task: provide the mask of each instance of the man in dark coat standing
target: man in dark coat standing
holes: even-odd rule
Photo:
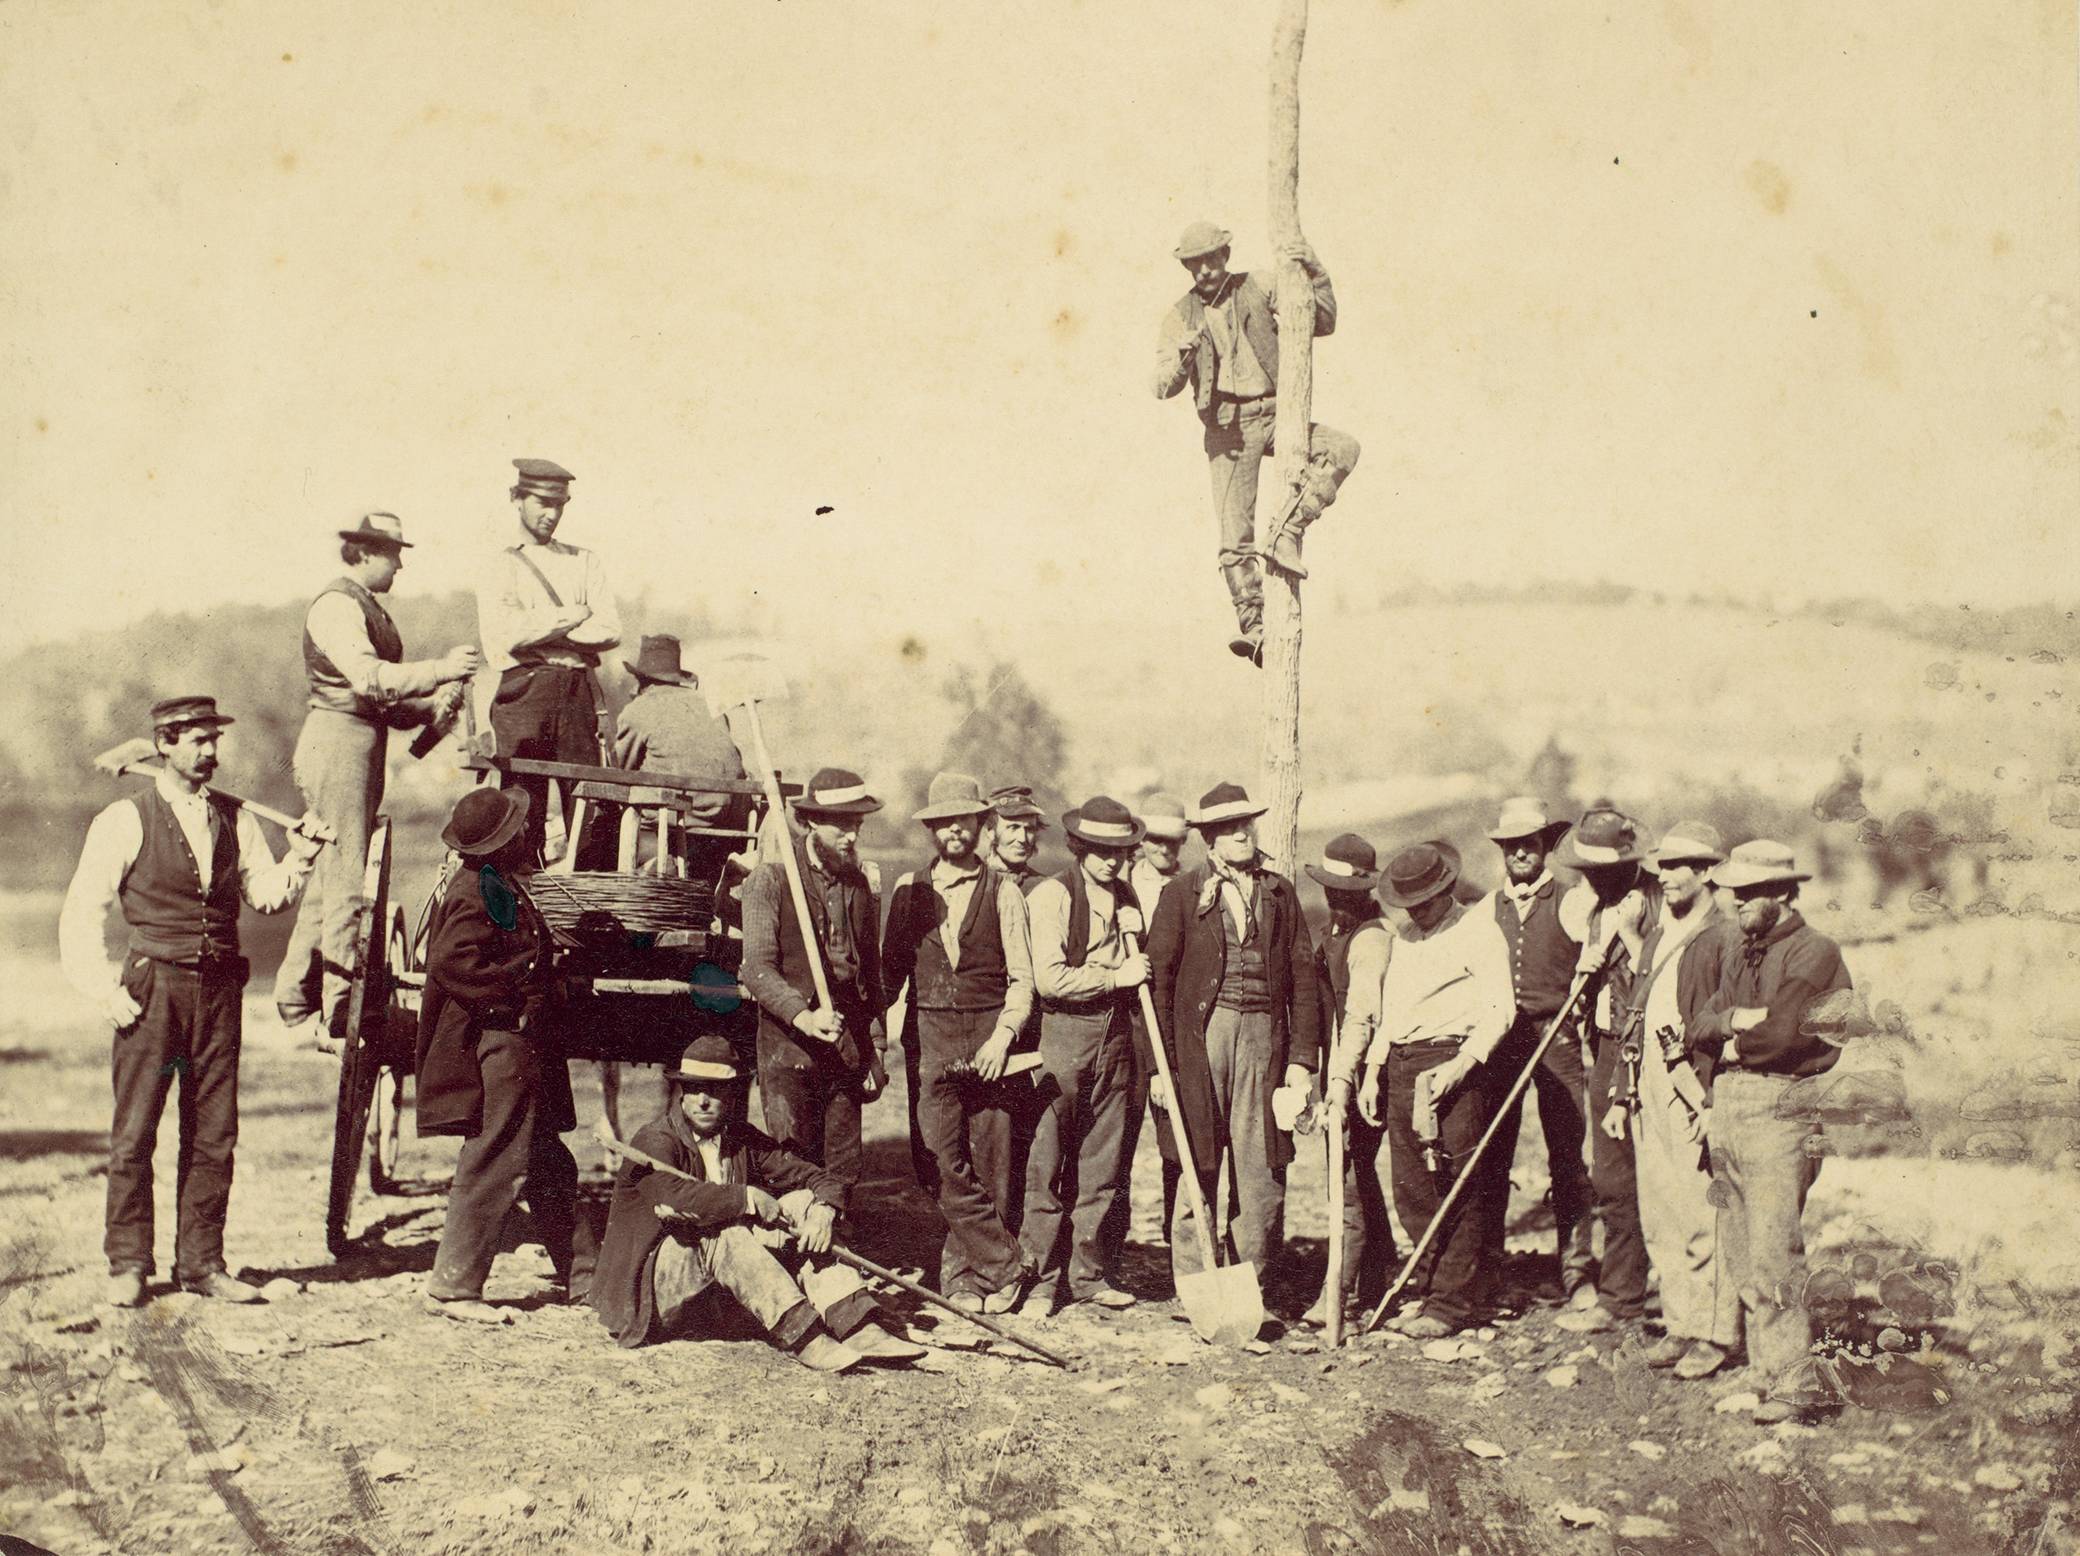
[[[1291,881],[1264,868],[1253,823],[1267,809],[1234,783],[1223,783],[1206,793],[1189,818],[1207,846],[1208,863],[1184,872],[1163,891],[1149,934],[1151,985],[1162,1039],[1180,1095],[1162,1103],[1180,1108],[1207,1201],[1212,1204],[1220,1155],[1229,1152],[1235,1189],[1232,1232],[1237,1256],[1263,1270],[1283,1246],[1285,1171],[1294,1150],[1273,1116],[1272,1092],[1280,1085],[1311,1091],[1319,1055],[1320,995],[1311,936]],[[1197,1273],[1198,1255],[1188,1195],[1180,1199],[1170,1237],[1174,1272]]]
[[[819,769],[793,808],[801,829],[787,836],[812,921],[813,945],[804,937],[784,859],[758,864],[742,888],[744,948],[741,981],[758,1004],[757,1069],[766,1133],[836,1176],[848,1195],[860,1176],[862,1110],[887,1084],[877,1034],[886,1003],[882,993],[878,872],[859,861],[857,841],[864,818],[882,807],[858,775],[838,768]],[[821,961],[835,1008],[820,1008],[811,954]]]
[[[417,1131],[422,1136],[449,1134],[463,1137],[425,1307],[436,1315],[487,1323],[509,1322],[510,1314],[482,1300],[508,1212],[524,1197],[559,1284],[567,1286],[571,1269],[577,1164],[560,1136],[577,1125],[567,1066],[540,1018],[549,993],[551,939],[547,925],[517,880],[531,849],[525,825],[530,803],[526,791],[478,788],[458,801],[442,838],[465,862],[434,909],[417,1046]]]

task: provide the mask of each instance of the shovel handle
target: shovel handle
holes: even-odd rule
[[[1182,1114],[1182,1101],[1169,1066],[1155,1007],[1148,983],[1144,981],[1137,989],[1154,1057],[1169,1098],[1169,1106],[1163,1110],[1169,1116],[1178,1149],[1183,1181],[1193,1215],[1194,1227],[1204,1269],[1210,1271],[1218,1267],[1207,1207],[1193,1158]],[[1123,937],[1129,955],[1138,954],[1136,935],[1131,931],[1124,931]]]
[[[747,698],[742,704],[755,749],[754,754],[772,813],[779,821],[784,840],[783,863],[821,1009],[835,1012],[820,946],[817,942],[806,893],[787,820],[778,778],[769,757],[755,701]]]

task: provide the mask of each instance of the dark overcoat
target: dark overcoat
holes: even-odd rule
[[[1228,1143],[1227,1122],[1214,1106],[1211,1074],[1205,1048],[1205,1029],[1223,981],[1226,941],[1217,900],[1205,891],[1211,869],[1203,865],[1180,872],[1162,891],[1149,932],[1151,987],[1165,1051],[1173,1071],[1196,1168],[1203,1177],[1213,1174],[1221,1151]],[[1317,1069],[1321,1038],[1320,989],[1312,938],[1293,887],[1285,877],[1262,871],[1261,911],[1254,929],[1264,958],[1271,1003],[1273,1085],[1282,1085],[1287,1064]],[[1278,1129],[1267,1107],[1263,1123],[1271,1163],[1282,1167],[1294,1155],[1290,1137]]]

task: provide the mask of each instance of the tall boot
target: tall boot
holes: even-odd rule
[[[1339,472],[1320,454],[1315,454],[1304,469],[1300,484],[1289,495],[1271,529],[1272,540],[1269,555],[1271,563],[1295,578],[1304,579],[1309,575],[1301,559],[1301,538],[1305,531],[1334,500],[1344,472]]]
[[[1230,650],[1238,656],[1249,659],[1258,667],[1262,667],[1262,591],[1261,576],[1253,560],[1245,559],[1237,562],[1223,564],[1221,570],[1230,592],[1238,623],[1237,635],[1230,642]]]

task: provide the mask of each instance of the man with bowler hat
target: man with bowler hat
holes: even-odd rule
[[[1277,325],[1279,271],[1263,275],[1228,270],[1231,233],[1202,220],[1187,227],[1173,253],[1191,277],[1191,288],[1166,312],[1159,328],[1153,388],[1158,398],[1170,398],[1190,383],[1204,434],[1220,541],[1219,563],[1236,613],[1238,630],[1230,650],[1262,667],[1262,578],[1255,536],[1255,513],[1261,461],[1274,452],[1279,352]],[[1359,443],[1348,434],[1318,423],[1311,428],[1311,451],[1299,489],[1282,494],[1278,512],[1268,526],[1270,562],[1292,576],[1305,578],[1299,537],[1331,502],[1359,457]],[[1279,258],[1299,263],[1313,290],[1316,336],[1333,334],[1337,318],[1331,281],[1309,246],[1301,241],[1282,251]]]
[[[593,552],[555,539],[575,476],[550,460],[523,458],[512,461],[519,476],[509,492],[518,517],[518,533],[477,590],[479,629],[487,662],[500,678],[490,717],[500,755],[593,766],[602,765],[598,693],[592,675],[604,655],[619,644],[622,625],[600,561]],[[531,796],[526,835],[530,847],[539,854],[547,822],[548,778],[524,776],[511,780]]]
[[[1562,923],[1561,904],[1566,893],[1549,867],[1549,857],[1570,824],[1551,818],[1537,797],[1519,796],[1506,800],[1490,836],[1502,855],[1506,881],[1493,895],[1493,912],[1508,944],[1516,1010],[1512,1029],[1497,1052],[1494,1067],[1512,1083],[1568,997],[1582,948]],[[1550,1198],[1557,1233],[1558,1284],[1544,1294],[1565,1301],[1587,1284],[1591,1276],[1593,1231],[1592,1195],[1585,1155],[1589,1139],[1579,1012],[1547,1047],[1532,1079],[1549,1170]],[[1496,1138],[1505,1157],[1513,1156],[1518,1135],[1506,1124]]]
[[[1405,1308],[1390,1324],[1414,1338],[1440,1338],[1480,1321],[1492,1303],[1502,1258],[1510,1152],[1494,1147],[1476,1164],[1473,1154],[1508,1083],[1489,1074],[1487,1064],[1515,1018],[1507,945],[1492,913],[1458,900],[1453,890],[1461,875],[1460,856],[1448,842],[1432,841],[1403,848],[1389,859],[1379,892],[1384,903],[1407,916],[1393,946],[1357,1100],[1365,1122],[1388,1132],[1395,1204],[1407,1235],[1420,1243],[1460,1174],[1473,1173],[1448,1225],[1439,1229],[1407,1289],[1420,1309]],[[1347,1068],[1333,1080],[1332,1100],[1348,1099],[1352,1077]],[[1359,1055],[1344,1049],[1339,1060],[1347,1066]]]
[[[222,1300],[257,1303],[259,1292],[227,1273],[223,1242],[238,1125],[237,1087],[242,1034],[241,999],[250,966],[239,950],[240,908],[274,913],[297,899],[319,850],[317,819],[306,815],[278,862],[251,814],[207,786],[216,769],[219,732],[232,722],[207,695],[160,700],[152,709],[153,740],[163,764],[150,787],[101,811],[91,824],[60,915],[60,960],[71,984],[106,1014],[114,1027],[113,1090],[104,1244],[110,1272],[107,1300],[116,1307],[139,1307],[154,1266],[153,1158],[160,1116],[169,1090],[179,1084],[175,1280],[181,1288]],[[110,906],[120,905],[130,942],[120,962],[110,962],[103,944]]]
[[[858,858],[858,837],[865,817],[882,808],[858,774],[828,766],[817,771],[793,805],[797,827],[789,827],[787,840],[809,909],[809,940],[799,920],[784,857],[759,863],[742,887],[743,935],[742,983],[759,1006],[757,1037],[758,1078],[766,1133],[834,1175],[847,1197],[859,1179],[861,1160],[861,1109],[886,1086],[877,1030],[886,1006],[880,969],[879,873]],[[821,1008],[810,955],[820,958],[835,1008]]]
[[[284,1026],[297,1026],[322,1007],[327,1035],[336,1040],[354,970],[352,960],[368,843],[385,791],[389,729],[439,724],[456,712],[483,657],[473,645],[459,645],[440,659],[404,662],[402,637],[378,597],[389,592],[412,544],[403,539],[401,520],[387,512],[369,512],[338,535],[345,572],[318,594],[306,612],[302,647],[309,690],[305,719],[294,754],[294,775],[308,807],[334,830],[333,848],[320,854],[277,975],[274,999]]]
[[[425,1309],[439,1316],[492,1324],[509,1322],[508,1312],[483,1302],[483,1291],[508,1214],[524,1198],[558,1286],[567,1290],[572,1264],[576,1162],[560,1136],[577,1125],[567,1065],[542,1015],[551,992],[551,932],[518,880],[530,856],[525,823],[531,803],[525,791],[479,787],[458,800],[441,838],[464,862],[433,908],[417,1044],[417,1129],[420,1136],[457,1135],[463,1140],[448,1198],[447,1217],[427,1290]]]
[[[1024,899],[1015,883],[982,861],[978,850],[983,820],[991,810],[977,780],[949,771],[932,778],[925,805],[913,816],[932,836],[936,858],[926,871],[905,873],[893,887],[883,937],[882,976],[891,993],[909,984],[909,1000],[901,1037],[910,1091],[913,1146],[931,1157],[936,1198],[948,1230],[941,1261],[940,1290],[955,1302],[991,1312],[1007,1312],[1017,1301],[1025,1260],[1012,1225],[1023,1184],[1012,1177],[1012,1117],[1019,1091],[1031,1095],[1028,1081],[1006,1078],[1005,1068],[1033,1006],[1034,985]]]
[[[1125,876],[1142,836],[1141,825],[1123,804],[1099,795],[1062,817],[1072,867],[1035,887],[1026,900],[1041,1009],[1040,1054],[1052,1087],[1028,1156],[1022,1241],[1027,1261],[1039,1272],[1025,1312],[1045,1318],[1059,1299],[1125,1309],[1135,1298],[1112,1285],[1106,1274],[1101,1230],[1119,1185],[1121,1145],[1134,1072],[1132,1003],[1148,975],[1147,956],[1125,945],[1140,916]]]
[[[1320,863],[1307,863],[1305,873],[1323,889],[1331,918],[1316,953],[1323,1000],[1323,1050],[1334,1054],[1327,1068],[1331,1075],[1352,1070],[1371,1043],[1381,1012],[1380,1003],[1394,938],[1383,917],[1376,891],[1380,881],[1374,847],[1357,834],[1342,834],[1326,844]],[[1384,1296],[1398,1265],[1387,1199],[1391,1174],[1384,1129],[1345,1107],[1342,1120],[1347,1133],[1341,1292],[1356,1310],[1368,1310]],[[1326,1283],[1323,1295],[1302,1319],[1319,1327],[1328,1324],[1330,1292]]]
[[[1230,1160],[1233,1227],[1211,1229],[1263,1273],[1283,1250],[1285,1173],[1294,1151],[1289,1133],[1279,1128],[1272,1102],[1274,1089],[1312,1092],[1321,1036],[1320,995],[1312,938],[1291,881],[1269,870],[1256,842],[1255,819],[1268,809],[1231,781],[1207,790],[1188,818],[1207,849],[1207,862],[1187,870],[1162,893],[1148,938],[1154,1006],[1178,1095],[1151,1094],[1183,1119],[1206,1201],[1212,1206],[1223,1150]],[[1180,1199],[1170,1232],[1174,1274],[1198,1273],[1198,1251],[1188,1196]]]
[[[699,680],[681,664],[681,645],[677,636],[645,635],[636,661],[622,661],[637,683],[637,691],[618,716],[613,763],[620,768],[741,782],[747,775],[727,722],[716,718],[697,689]],[[742,829],[749,817],[749,795],[674,791],[678,821],[689,827]],[[679,851],[690,877],[712,883],[719,878],[725,857],[738,851],[729,840],[680,834]]]

